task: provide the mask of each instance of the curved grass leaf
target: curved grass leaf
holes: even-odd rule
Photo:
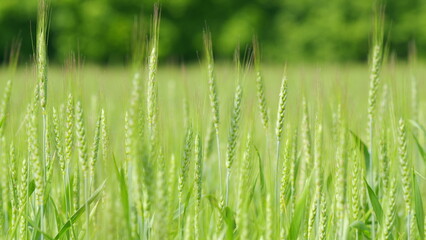
[[[258,178],[256,177],[253,183],[253,185],[250,190],[248,197],[248,201],[247,204],[249,205],[253,199],[254,197],[255,191],[257,180]]]
[[[229,239],[233,239],[235,229],[236,225],[235,220],[234,213],[229,207],[225,207],[222,211],[217,200],[215,196],[211,195],[206,196],[213,208],[217,209],[219,213],[223,218],[227,226],[226,234],[226,238]]]
[[[225,222],[227,226],[226,234],[226,238],[229,239],[234,239],[234,233],[236,225],[234,214],[234,213],[229,207],[225,207],[224,211],[223,212]]]
[[[311,176],[308,179],[301,195],[301,196],[297,202],[295,208],[294,215],[291,222],[289,232],[288,239],[298,239],[298,237],[301,226],[302,221],[306,211],[306,204],[307,198],[310,192],[310,185],[312,173],[311,172]]]
[[[425,137],[426,137],[426,129],[416,121],[412,120],[410,120],[410,123],[415,127],[422,131]]]
[[[85,212],[86,208],[86,206],[88,206],[93,202],[99,198],[103,188],[104,188],[106,181],[106,179],[100,186],[92,195],[74,214],[69,220],[67,220],[65,224],[61,227],[59,232],[58,233],[54,238],[54,240],[60,239],[61,236],[66,233],[68,229],[72,226],[72,224],[76,222],[81,215]]]
[[[0,118],[0,128],[2,128],[4,124],[5,120],[5,117],[1,117],[3,118]]]
[[[422,198],[420,190],[418,184],[417,177],[415,173],[413,173],[413,188],[414,192],[415,210],[415,215],[419,232],[421,239],[424,239],[424,212]]]
[[[52,237],[48,234],[40,229],[38,226],[40,224],[38,224],[29,218],[28,216],[24,215],[25,218],[28,224],[35,230],[34,233],[37,236],[43,235],[46,238],[50,240],[53,240],[53,237]]]
[[[259,151],[255,145],[254,148],[258,156],[259,172],[260,180],[260,184],[262,193],[265,193],[266,190],[265,185],[266,185],[265,182],[264,172],[263,168],[262,159]]]
[[[127,185],[125,173],[124,169],[118,167],[115,158],[114,154],[113,156],[114,168],[116,175],[118,179],[120,190],[120,197],[121,203],[123,207],[124,215],[125,218],[127,223],[126,225],[128,229],[128,232],[131,232],[130,223],[130,215],[129,198]]]
[[[367,176],[370,170],[370,154],[369,150],[367,146],[362,140],[362,139],[355,134],[352,130],[349,130],[357,145],[362,153],[363,153],[365,162],[365,166],[367,171]]]
[[[377,197],[377,196],[366,180],[365,181],[367,187],[369,198],[375,214],[380,225],[384,224],[383,223],[383,210],[381,205]]]
[[[358,230],[364,233],[365,234],[369,234],[371,230],[370,227],[363,222],[361,221],[356,221],[351,224],[350,223],[350,228],[353,228]]]
[[[56,224],[58,227],[62,225],[63,224],[61,218],[60,219],[60,214],[52,196],[49,196],[48,200],[53,209],[53,210],[55,217]],[[59,228],[58,230],[60,230]]]
[[[209,201],[209,202],[212,206],[212,207],[217,209],[220,210],[218,202],[215,196],[211,195],[207,195],[206,197]]]
[[[417,137],[413,134],[413,137],[415,141],[417,147],[422,158],[425,163],[426,163],[426,153],[424,149],[419,142]]]

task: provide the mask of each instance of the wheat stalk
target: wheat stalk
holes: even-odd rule
[[[279,200],[279,171],[280,165],[279,167],[280,159],[280,152],[281,138],[284,126],[284,120],[286,107],[287,97],[287,80],[286,71],[285,69],[284,74],[284,75],[282,79],[279,97],[278,107],[277,114],[276,129],[275,129],[277,145],[276,154],[276,159],[275,186],[275,193],[277,204]],[[275,205],[278,206],[278,204]],[[277,208],[276,211],[278,210]]]
[[[211,36],[209,32],[205,30],[204,35],[204,48],[207,62],[208,80],[209,94],[210,104],[212,115],[212,120],[214,127],[216,135],[217,155],[219,178],[219,191],[222,195],[222,173],[220,148],[219,131],[219,120],[220,122],[219,113],[219,103],[217,89],[217,85],[215,76],[214,71],[214,62],[212,44]]]
[[[242,90],[240,84],[238,84],[235,91],[234,101],[229,132],[228,138],[228,142],[226,156],[226,167],[227,171],[226,178],[226,186],[225,205],[228,205],[231,170],[231,169],[235,156],[236,147],[239,133],[239,124],[241,113]]]
[[[195,138],[194,151],[195,149],[195,156],[194,179],[194,183],[195,201],[194,222],[194,239],[200,239],[200,223],[199,221],[201,213],[200,207],[201,208],[202,186],[202,177],[203,165],[202,146],[200,138],[201,137],[197,134]]]
[[[187,176],[189,170],[189,166],[191,158],[191,153],[193,138],[193,132],[191,128],[188,128],[187,131],[185,138],[183,153],[182,157],[181,164],[180,172],[178,180],[178,185],[179,213],[179,231],[181,231],[181,217],[183,214],[183,197],[185,184]]]
[[[388,194],[388,199],[386,212],[384,228],[382,238],[387,240],[390,239],[390,234],[391,236],[395,217],[396,201],[396,181],[393,179],[390,184],[390,190]]]
[[[405,204],[407,227],[407,236],[409,240],[411,235],[410,231],[411,227],[410,225],[412,208],[411,205],[412,198],[411,193],[412,188],[411,187],[410,177],[411,175],[411,167],[408,160],[407,153],[407,142],[405,122],[403,119],[399,119],[398,138],[398,150],[399,160],[401,168],[401,175],[403,194]]]
[[[265,131],[268,129],[269,125],[269,121],[267,105],[265,94],[265,90],[264,83],[260,68],[260,52],[258,43],[256,39],[254,39],[253,42],[253,47],[254,61],[256,76],[256,86],[257,90],[258,106],[262,123],[265,130]]]

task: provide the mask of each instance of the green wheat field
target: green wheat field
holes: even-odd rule
[[[302,239],[426,239],[423,200],[426,196],[426,100],[423,95],[425,67],[413,57],[409,62],[399,62],[388,56],[379,19],[372,41],[368,64],[298,64],[262,63],[261,50],[256,40],[246,53],[236,52],[235,59],[215,64],[212,46],[214,39],[205,30],[203,57],[198,63],[181,66],[158,64],[160,16],[155,8],[148,42],[135,36],[132,64],[127,66],[105,67],[86,65],[77,57],[71,56],[64,66],[49,65],[47,58],[47,7],[44,0],[40,0],[36,33],[35,64],[17,66],[19,48],[12,48],[9,66],[0,67],[2,95],[0,107],[0,239]]]

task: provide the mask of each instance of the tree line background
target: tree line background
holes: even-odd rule
[[[368,0],[165,0],[160,2],[162,13],[160,39],[160,57],[165,61],[178,63],[183,61],[187,62],[199,59],[202,48],[202,31],[207,27],[212,33],[214,50],[217,58],[230,58],[238,44],[243,49],[251,42],[254,35],[258,37],[265,61],[363,61],[367,59],[372,29],[374,1]],[[85,61],[103,64],[112,63],[122,63],[130,59],[132,32],[135,20],[140,17],[147,27],[145,32],[149,32],[149,23],[155,1],[147,0],[51,0],[49,54],[50,62],[63,62],[71,52],[78,52]],[[388,0],[383,2],[385,6],[386,20],[386,31],[390,47],[398,58],[405,59],[409,52],[409,45],[416,46],[418,57],[426,57],[426,0]],[[0,0],[0,49],[3,53],[0,57],[0,62],[5,62],[7,54],[17,38],[21,40],[21,59],[30,60],[33,51],[35,26],[37,10],[37,0]]]

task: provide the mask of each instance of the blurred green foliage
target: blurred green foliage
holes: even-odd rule
[[[216,57],[230,57],[238,44],[244,49],[251,41],[253,35],[257,35],[262,47],[264,60],[295,61],[358,61],[365,60],[369,49],[369,40],[371,36],[374,2],[369,0],[193,0],[166,0],[161,2],[162,16],[160,39],[160,57],[169,62],[196,60],[201,57],[199,52],[202,48],[202,31],[207,25],[212,34]],[[71,52],[79,52],[85,61],[101,63],[119,63],[129,60],[132,31],[135,20],[140,16],[148,27],[155,0],[51,0],[49,55],[51,60],[61,62],[68,57]],[[416,44],[419,56],[426,57],[426,0],[389,0],[382,3],[386,6],[386,26],[390,47],[398,57],[404,58],[408,55],[410,42]],[[34,30],[37,8],[37,0],[0,0],[0,50],[4,53],[8,52],[14,39],[22,39],[22,56],[27,59],[32,55]],[[0,60],[4,62],[6,54],[2,54]]]

